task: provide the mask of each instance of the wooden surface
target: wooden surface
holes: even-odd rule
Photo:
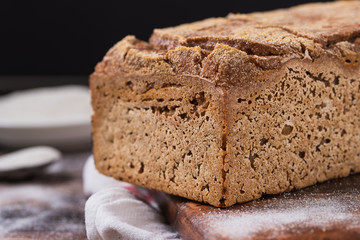
[[[82,168],[90,152],[83,152],[81,153],[72,153],[64,154],[63,159],[48,168],[47,172],[31,178],[27,179],[9,182],[10,181],[0,180],[0,239],[76,239],[86,239],[84,219],[84,205],[87,198],[83,195],[82,184]]]
[[[217,208],[201,204],[184,199],[159,193],[155,194],[168,220],[184,240],[189,239],[321,239],[325,240],[336,239],[360,239],[360,174],[346,178],[331,181],[304,189],[275,196],[268,196],[258,200],[224,209]]]

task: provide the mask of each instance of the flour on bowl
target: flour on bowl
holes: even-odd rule
[[[90,95],[88,87],[84,86],[70,85],[66,86],[62,86],[41,88],[19,91],[0,97],[0,145],[16,148],[28,147],[38,145],[45,145],[59,148],[62,150],[73,150],[86,149],[90,148],[91,140],[91,118],[92,110],[90,102]]]
[[[7,95],[0,98],[0,126],[21,127],[51,126],[56,125],[90,122],[90,116],[92,112],[90,104],[90,98],[89,89],[84,86],[68,85],[70,86],[65,86],[41,88],[19,91]]]

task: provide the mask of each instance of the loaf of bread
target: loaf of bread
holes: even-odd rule
[[[360,2],[356,1],[309,4],[271,12],[247,14],[231,14],[224,18],[214,18],[164,29],[155,29],[148,43],[141,41],[132,36],[128,36],[111,48],[90,78],[93,111],[93,149],[97,169],[104,174],[121,180],[216,206],[225,207],[259,198],[264,194],[276,194],[305,187],[320,182],[360,172]]]

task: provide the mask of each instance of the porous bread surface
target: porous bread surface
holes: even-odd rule
[[[360,171],[360,150],[358,146],[360,131],[359,101],[360,79],[360,1],[303,5],[285,10],[248,14],[231,14],[225,18],[215,18],[171,28],[155,30],[148,44],[130,35],[114,46],[97,66],[90,79],[90,87],[92,91],[94,155],[97,168],[103,173],[118,179],[217,206],[227,206],[259,198],[263,194],[273,194],[304,187],[333,178],[346,176]]]
[[[342,70],[330,63],[325,66],[311,63],[307,64],[288,64],[283,70],[279,82],[269,88],[247,94],[243,92],[230,92],[228,99],[229,103],[227,129],[227,153],[225,157],[224,164],[227,175],[225,182],[226,190],[225,205],[231,205],[237,202],[242,202],[258,198],[263,194],[275,194],[294,189],[298,189],[334,178],[343,177],[360,171],[360,126],[359,102],[360,94],[360,75],[349,77],[342,74]]]
[[[96,91],[94,98],[95,113],[100,113],[93,119],[94,149],[94,155],[98,169],[102,172],[115,178],[189,198],[207,202],[218,202],[221,197],[223,185],[222,180],[222,153],[221,149],[222,139],[222,116],[216,113],[222,112],[222,105],[217,101],[219,95],[202,86],[186,86],[181,80],[175,84],[169,83],[162,83],[151,78],[155,83],[142,93],[135,93],[139,86],[133,81],[131,86],[108,79],[98,85],[100,91]],[[109,92],[108,98],[103,96],[104,92]]]

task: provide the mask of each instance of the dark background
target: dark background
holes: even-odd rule
[[[100,1],[92,0],[20,0],[18,1],[3,1],[0,12],[1,31],[0,44],[0,81],[7,81],[9,85],[20,81],[13,77],[8,80],[10,76],[49,75],[67,75],[84,76],[76,80],[67,80],[77,82],[86,83],[86,76],[92,72],[95,65],[99,62],[110,47],[125,36],[130,34],[135,35],[140,39],[147,40],[154,28],[160,28],[203,19],[208,17],[225,16],[230,12],[240,12],[244,13],[282,8],[313,1],[276,0],[272,1],[217,1],[213,3],[209,1],[145,1],[141,2],[132,0],[125,1],[107,0]],[[27,83],[37,81],[33,78]],[[66,80],[55,80],[60,82]]]

